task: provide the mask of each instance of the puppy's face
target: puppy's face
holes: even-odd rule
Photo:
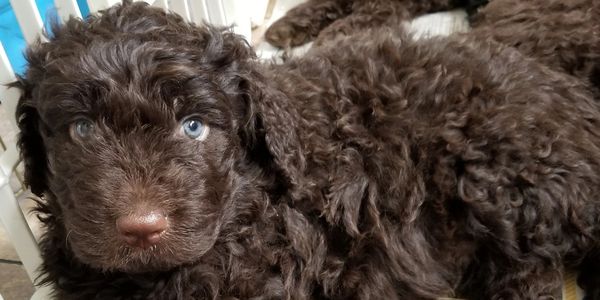
[[[107,33],[108,37],[93,39],[84,43],[73,42],[66,32],[58,32],[56,39],[29,54],[31,65],[27,78],[29,82],[20,105],[21,143],[30,176],[45,177],[43,193],[60,208],[61,221],[66,233],[66,243],[80,261],[95,268],[136,273],[169,269],[178,265],[195,262],[211,249],[235,199],[248,192],[244,180],[234,169],[242,154],[237,130],[242,108],[239,92],[239,80],[233,69],[235,64],[224,60],[210,61],[219,55],[207,53],[227,42],[205,30],[203,43],[192,47],[144,33]],[[45,155],[46,164],[40,172],[31,162],[34,155]],[[44,148],[31,149],[36,142]],[[32,136],[32,127],[38,136]]]

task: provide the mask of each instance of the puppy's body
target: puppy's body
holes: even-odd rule
[[[465,36],[416,42],[383,28],[359,34],[280,65],[261,65],[238,36],[210,28],[189,26],[179,18],[137,3],[116,7],[84,23],[73,19],[48,42],[29,51],[30,69],[18,85],[25,91],[18,110],[22,150],[31,189],[46,199],[39,205],[49,229],[42,241],[45,281],[55,284],[60,299],[204,299],[209,298],[270,299],[417,299],[453,295],[487,299],[537,299],[551,296],[560,285],[562,265],[582,270],[582,283],[591,300],[599,298],[598,233],[600,178],[600,112],[587,83],[559,72],[498,43]],[[128,245],[119,235],[116,223],[120,217],[152,210],[168,215],[169,227],[155,246],[143,249]],[[181,133],[181,123],[192,116],[211,128],[206,140],[190,139]],[[80,131],[81,120],[92,123],[91,131]]]

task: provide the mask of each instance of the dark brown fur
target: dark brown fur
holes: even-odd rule
[[[594,0],[579,0],[557,1],[535,0],[522,1],[516,0],[494,0],[472,17],[473,35],[491,38],[501,43],[518,49],[521,53],[534,58],[557,71],[578,77],[595,86],[598,99],[600,99],[600,82],[598,82],[598,73],[600,69],[600,1]]]
[[[469,35],[416,41],[384,28],[361,32],[281,65],[261,64],[241,38],[223,29],[190,26],[175,15],[128,2],[83,22],[73,19],[55,32],[49,43],[38,44],[28,51],[30,65],[26,74],[16,85],[24,92],[16,112],[21,130],[20,145],[26,166],[27,183],[44,200],[39,204],[48,230],[42,239],[44,282],[55,284],[60,299],[430,299],[454,294],[475,299],[541,299],[550,297],[560,285],[563,265],[582,271],[581,281],[591,299],[600,299],[599,219],[600,215],[600,110],[587,82],[554,69],[490,38]],[[168,213],[171,228],[156,247],[148,250],[132,249],[116,237],[115,218],[142,207],[160,208]],[[202,143],[179,134],[180,121],[188,115],[198,115],[212,130]],[[96,131],[86,139],[72,138],[72,123],[82,117],[94,121]]]

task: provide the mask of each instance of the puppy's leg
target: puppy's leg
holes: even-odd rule
[[[374,1],[360,1],[354,4],[352,8],[352,14],[346,17],[337,20],[320,32],[315,42],[315,45],[320,45],[341,36],[349,35],[355,32],[370,28],[380,27],[384,25],[395,25],[400,26],[400,20],[408,19],[411,15],[407,7],[401,1],[378,0]]]
[[[598,62],[600,62],[600,21],[600,1],[594,0],[563,1],[559,0],[531,0],[527,1],[513,0],[495,0],[479,11],[474,17],[471,24],[473,28],[472,35],[476,35],[487,39],[491,38],[503,44],[517,48],[520,52],[537,60],[558,71],[573,75],[598,86]],[[597,88],[596,93],[600,92]]]
[[[578,280],[578,284],[584,289],[585,293],[585,300],[595,300],[600,299],[600,248],[598,248],[586,255],[580,266],[579,271],[580,272]]]
[[[347,16],[351,11],[352,0],[310,0],[289,11],[284,17],[278,20],[269,27],[265,34],[265,39],[273,45],[282,48],[298,46],[308,42],[316,37],[322,29],[326,27],[337,19]]]
[[[562,281],[562,272],[560,268],[555,268],[550,265],[538,260],[533,264],[527,260],[521,261],[500,261],[494,255],[490,255],[489,259],[484,259],[478,258],[478,262],[471,265],[471,270],[459,288],[458,293],[461,297],[469,299],[517,300],[557,299],[560,294]]]
[[[337,20],[323,30],[319,35],[315,42],[316,46],[322,44],[339,36],[346,35],[369,28],[374,28],[384,26],[389,26],[393,28],[397,28],[401,26],[401,22],[428,13],[446,10],[458,7],[466,7],[467,3],[463,0],[430,0],[426,1],[404,0],[377,0],[373,1],[356,1],[352,6],[352,13],[345,18]]]
[[[478,5],[488,2],[484,0],[428,0],[424,1],[412,0],[384,0],[364,1],[342,0],[309,0],[288,12],[284,17],[271,25],[265,34],[266,40],[273,45],[282,48],[297,46],[310,41],[318,36],[317,45],[341,35],[346,35],[367,28],[379,27],[383,25],[400,26],[400,21],[405,20],[427,13],[462,7],[474,9]]]

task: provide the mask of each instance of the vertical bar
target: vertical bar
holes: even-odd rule
[[[168,10],[168,1],[166,0],[157,0],[152,3],[150,3],[154,6],[162,8],[165,10]]]
[[[5,110],[13,128],[17,128],[15,117],[16,108],[18,99],[20,95],[19,91],[15,89],[10,89],[5,85],[16,80],[14,73],[4,49],[0,41],[0,95],[3,95],[0,99],[1,103]]]
[[[204,0],[206,7],[208,16],[208,20],[211,24],[219,26],[225,26],[229,25],[225,14],[225,10],[223,5],[223,1],[219,0]]]
[[[190,0],[189,3],[191,14],[191,21],[197,24],[201,24],[204,22],[209,23],[210,21],[209,14],[208,16],[207,0]]]
[[[53,290],[52,286],[41,286],[43,287],[38,287],[36,291],[29,300],[45,300],[52,299],[53,291]]]
[[[71,16],[78,18],[82,18],[82,16],[78,5],[76,0],[54,0],[55,5],[58,12],[59,17],[64,21],[68,20]]]
[[[11,5],[17,18],[19,25],[26,41],[30,44],[34,42],[38,37],[42,36],[43,24],[42,19],[40,15],[34,0],[10,0]]]
[[[243,36],[250,42],[252,33],[251,26],[251,9],[249,1],[243,0],[212,0],[208,3],[216,2],[220,2],[220,13],[223,17],[224,21],[221,25],[234,26],[234,32]]]
[[[15,249],[31,281],[34,282],[38,275],[38,268],[42,263],[40,251],[37,243],[31,231],[27,222],[10,186],[8,174],[1,173],[0,176],[0,219],[6,230],[7,234]],[[0,159],[4,158],[0,155]]]
[[[251,14],[250,18],[251,20],[251,24],[258,26],[264,23],[267,13],[270,2],[275,2],[272,0],[254,0],[253,4],[251,8]]]
[[[87,0],[88,5],[90,10],[90,13],[94,13],[100,10],[102,10],[110,7],[117,3],[121,3],[121,1],[119,0]]]
[[[190,13],[189,4],[187,0],[169,0],[168,4],[169,8],[170,9],[182,16],[185,20],[190,21],[191,21],[191,17]],[[201,0],[193,0],[196,1],[203,1]]]

